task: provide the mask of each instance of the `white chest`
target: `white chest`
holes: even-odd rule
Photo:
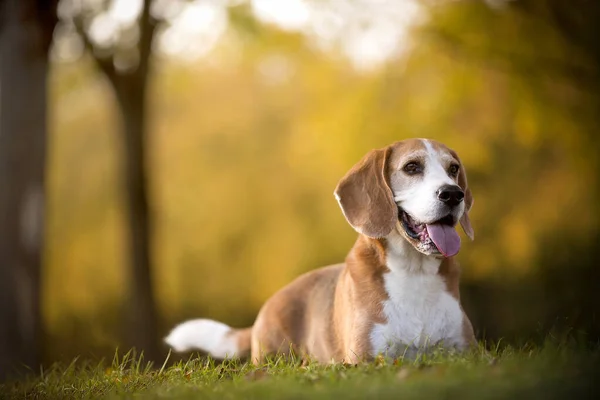
[[[387,322],[383,324],[375,324],[370,335],[371,343],[374,355],[383,354],[393,357],[405,355],[407,351],[411,353],[441,343],[447,347],[463,347],[465,343],[462,330],[463,320],[463,313],[457,300],[448,293],[442,277],[437,274],[419,273],[394,268],[384,276],[385,286],[389,298],[383,305],[383,311]]]

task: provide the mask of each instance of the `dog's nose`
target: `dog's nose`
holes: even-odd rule
[[[464,197],[464,192],[459,186],[455,185],[445,185],[440,187],[436,193],[439,200],[448,205],[452,207],[459,205],[463,201]]]

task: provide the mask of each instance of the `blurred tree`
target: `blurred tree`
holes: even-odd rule
[[[24,365],[36,368],[40,361],[41,320],[40,305],[41,259],[44,241],[44,230],[45,176],[47,133],[47,97],[48,53],[56,20],[56,2],[52,0],[7,0],[0,3],[0,241],[0,379],[4,379],[16,367]]]
[[[600,16],[600,2],[581,0],[566,2],[559,0],[488,0],[484,2],[492,5],[491,10],[483,5],[463,2],[455,6],[438,8],[441,12],[432,8],[433,15],[439,16],[450,10],[459,18],[447,18],[441,24],[439,18],[433,23],[427,24],[424,30],[445,45],[446,50],[454,51],[459,58],[504,71],[529,81],[532,88],[538,90],[537,82],[560,79],[579,90],[595,93],[600,83],[600,32],[596,24]],[[526,41],[522,44],[501,40],[495,36],[494,27],[485,26],[486,21],[500,27],[499,21],[503,21],[505,33],[529,34],[530,41]],[[550,35],[549,40],[555,47],[536,48],[532,43],[544,42],[534,27]],[[473,25],[468,29],[458,30],[453,24],[460,21],[464,22],[471,21]],[[599,136],[593,133],[592,138]]]
[[[120,111],[123,127],[122,135],[124,146],[124,177],[129,235],[130,257],[130,272],[128,277],[127,322],[127,345],[143,350],[147,359],[155,360],[159,358],[157,327],[157,314],[152,281],[153,267],[151,249],[152,222],[149,207],[146,150],[147,87],[150,69],[152,46],[156,23],[150,16],[151,0],[144,0],[138,18],[105,42],[96,40],[90,32],[93,22],[97,24],[100,35],[110,33],[111,25],[102,25],[112,18],[103,14],[110,6],[111,1],[89,2],[70,2],[76,9],[71,11],[76,12],[72,21],[82,40],[113,89]]]
[[[510,6],[529,17],[535,19],[554,27],[568,46],[581,55],[578,62],[565,62],[549,66],[577,85],[579,89],[591,92],[596,94],[600,85],[600,30],[597,25],[600,18],[600,1],[577,0],[569,2],[558,0],[524,0],[526,1],[510,2]],[[595,146],[600,147],[600,135],[594,131],[589,135]],[[595,161],[600,162],[599,158]]]

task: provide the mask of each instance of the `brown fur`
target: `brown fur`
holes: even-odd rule
[[[348,256],[345,263],[322,268],[303,275],[281,290],[268,300],[259,313],[252,334],[252,353],[251,357],[254,362],[260,362],[266,354],[280,353],[289,354],[291,349],[296,355],[308,356],[320,362],[355,362],[360,360],[370,351],[368,337],[373,324],[385,322],[382,313],[382,303],[387,297],[383,284],[383,274],[388,271],[385,262],[385,250],[383,241],[360,236]]]
[[[391,146],[384,149],[372,150],[342,178],[335,190],[335,194],[349,223],[357,230],[368,237],[377,238],[385,237],[394,227],[398,218],[397,206],[393,200],[387,179],[387,168],[389,164],[388,160],[392,150]]]

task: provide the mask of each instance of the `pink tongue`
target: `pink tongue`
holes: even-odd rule
[[[450,257],[456,255],[459,251],[461,242],[459,236],[454,227],[443,224],[427,224],[426,226],[428,234],[440,252],[446,257]]]

